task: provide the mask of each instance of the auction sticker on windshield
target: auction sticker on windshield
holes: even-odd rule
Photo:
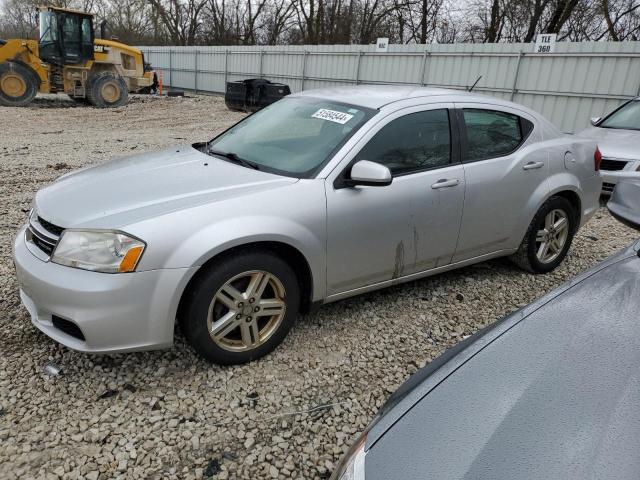
[[[338,111],[331,110],[327,109],[320,109],[314,113],[312,117],[334,122],[340,124],[346,124],[353,116],[353,115]]]

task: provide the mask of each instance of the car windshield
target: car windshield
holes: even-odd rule
[[[246,166],[298,178],[308,178],[317,172],[324,164],[376,111],[365,108],[311,97],[291,97],[282,99],[246,118],[210,142],[209,151]]]
[[[597,126],[604,128],[624,129],[633,130],[640,130],[640,100],[635,100],[628,103],[610,115],[601,123]]]

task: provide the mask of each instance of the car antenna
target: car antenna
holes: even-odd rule
[[[468,88],[468,92],[471,92],[480,80],[482,77],[482,75],[480,75],[476,80],[471,87]]]

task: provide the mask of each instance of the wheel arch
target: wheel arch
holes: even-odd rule
[[[314,281],[310,264],[301,251],[290,244],[280,241],[265,240],[263,241],[254,241],[233,246],[217,253],[212,256],[195,270],[180,294],[176,315],[176,320],[180,318],[191,290],[204,274],[207,269],[224,258],[242,252],[270,252],[278,256],[292,267],[300,284],[301,298],[300,312],[304,313],[308,312],[312,306]]]
[[[564,189],[552,193],[549,197],[550,198],[554,196],[564,198],[570,203],[573,208],[574,212],[574,220],[576,224],[576,230],[580,226],[582,214],[582,203],[581,199],[579,195],[575,190],[569,189]]]
[[[549,189],[541,185],[537,192],[532,195],[527,211],[533,212],[529,218],[522,216],[521,221],[514,233],[513,239],[518,239],[517,245],[511,245],[514,251],[518,248],[525,236],[530,224],[537,213],[544,204],[552,197],[557,196],[567,199],[574,208],[576,230],[580,227],[582,216],[582,201],[579,192],[578,187],[567,181],[565,182],[559,182],[556,188]],[[541,188],[545,188],[544,192]]]

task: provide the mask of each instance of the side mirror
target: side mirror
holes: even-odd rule
[[[621,181],[617,184],[607,205],[608,211],[618,220],[628,226],[640,231],[640,182],[627,180]]]
[[[392,184],[392,174],[388,167],[377,163],[366,160],[360,160],[353,165],[350,174],[350,178],[345,182],[350,186],[355,186],[359,185],[366,186],[386,186]]]
[[[602,117],[592,117],[590,120],[591,125],[594,126],[595,126],[601,121]]]

